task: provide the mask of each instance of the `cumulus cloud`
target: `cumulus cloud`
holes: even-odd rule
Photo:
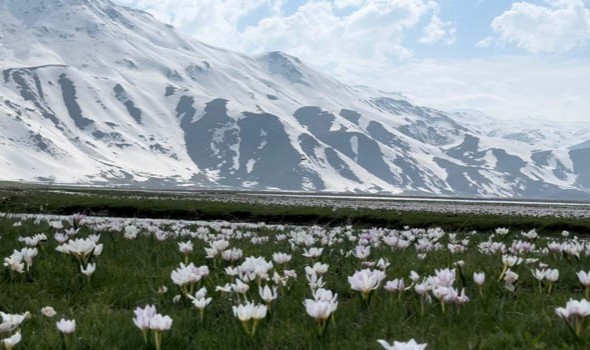
[[[169,23],[200,40],[216,45],[255,54],[267,51],[286,51],[314,64],[324,66],[340,65],[344,61],[365,61],[406,60],[414,55],[406,41],[407,31],[423,25],[424,19],[433,18],[425,28],[421,42],[427,44],[443,43],[448,44],[455,40],[455,25],[438,18],[439,6],[437,0],[314,0],[303,3],[294,12],[287,15],[282,12],[283,0],[116,0],[118,3],[147,10],[159,19]],[[259,16],[256,21],[251,18]]]
[[[213,45],[238,48],[239,38],[238,28],[241,20],[262,7],[273,12],[279,12],[283,0],[160,0],[114,0],[115,3],[144,10],[150,13],[160,21],[171,24],[181,31]]]
[[[512,4],[511,8],[494,19],[492,23],[492,28],[499,36],[500,42],[507,43],[536,54],[541,53],[565,53],[575,48],[585,46],[590,40],[590,11],[586,6],[584,0],[548,0],[544,6],[525,2],[519,2]]]
[[[447,45],[453,44],[456,40],[456,28],[454,23],[450,21],[445,22],[436,15],[432,17],[430,24],[426,26],[423,30],[423,35],[419,41],[424,44],[431,45],[439,42],[443,42]]]

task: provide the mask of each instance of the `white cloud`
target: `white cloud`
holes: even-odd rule
[[[590,101],[587,97],[590,86],[590,61],[569,61],[565,59],[518,56],[446,61],[424,60],[398,65],[384,65],[374,66],[362,73],[342,72],[348,82],[362,82],[368,85],[390,91],[400,91],[419,104],[450,111],[461,108],[477,109],[497,117],[514,120],[531,117],[562,121],[569,120],[586,121],[590,120]]]
[[[492,44],[494,42],[494,38],[490,36],[487,37],[479,41],[475,44],[476,47],[481,48],[489,48]]]
[[[590,40],[590,11],[586,8],[584,0],[547,0],[545,7],[526,2],[519,2],[512,4],[511,8],[494,19],[492,23],[492,28],[499,36],[500,41],[526,50],[532,53],[564,53],[578,47],[585,46]]]
[[[268,7],[275,12],[279,10],[283,0],[161,0],[115,0],[116,3],[145,10],[155,16],[159,20],[171,24],[181,31],[213,45],[237,48],[236,43],[240,41],[237,36],[240,20],[264,6]]]
[[[412,52],[404,43],[406,31],[418,25],[422,18],[437,10],[437,5],[435,1],[412,0],[386,1],[378,0],[366,0],[364,4],[345,16],[338,16],[334,11],[334,5],[327,1],[310,2],[300,7],[297,12],[289,16],[275,16],[264,19],[255,26],[248,27],[240,38],[242,48],[248,52],[258,53],[266,51],[283,50],[319,65],[332,66],[352,61],[383,62],[391,59],[402,60],[412,57]]]
[[[311,0],[298,7],[294,13],[286,16],[281,10],[282,0],[114,0],[119,3],[147,10],[159,19],[169,23],[200,40],[218,46],[246,52],[251,54],[277,50],[289,52],[317,65],[328,66],[340,65],[345,61],[362,61],[367,62],[408,59],[414,54],[405,41],[407,31],[417,27],[423,23],[423,19],[432,17],[431,23],[425,28],[423,42],[430,44],[441,41],[448,44],[454,41],[455,27],[449,22],[442,21],[438,16],[439,6],[437,0]],[[241,27],[239,23],[250,16],[259,14],[264,7],[264,18]],[[341,9],[346,9],[346,14],[342,16]],[[270,14],[266,11],[269,7],[273,9]]]
[[[419,41],[424,44],[431,45],[439,42],[443,42],[447,45],[452,45],[456,40],[456,28],[454,23],[450,21],[443,21],[436,15],[432,17],[430,24],[426,26],[423,30],[423,35]]]

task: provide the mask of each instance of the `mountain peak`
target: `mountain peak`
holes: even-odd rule
[[[257,57],[259,61],[267,65],[268,69],[272,74],[281,76],[289,81],[293,83],[298,83],[306,85],[308,84],[305,79],[305,75],[302,68],[303,64],[299,59],[284,52],[280,51],[273,51]]]

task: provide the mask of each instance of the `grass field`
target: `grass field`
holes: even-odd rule
[[[270,205],[232,202],[228,203],[193,198],[186,196],[162,193],[154,194],[139,192],[116,192],[105,190],[82,190],[57,192],[48,190],[12,189],[0,189],[0,212],[21,213],[40,213],[64,215],[79,213],[90,215],[105,216],[199,220],[226,220],[230,221],[278,223],[282,224],[325,225],[332,226],[353,225],[366,228],[381,227],[400,229],[405,227],[422,228],[440,227],[447,230],[466,232],[474,230],[485,232],[493,230],[498,227],[507,227],[513,230],[528,230],[533,227],[546,233],[559,233],[564,230],[581,233],[590,232],[590,217],[574,218],[549,216],[539,217],[515,215],[508,210],[502,215],[480,214],[462,214],[421,211],[401,211],[366,209],[332,208],[309,206],[281,205]]]
[[[431,349],[587,349],[590,345],[590,333],[584,324],[578,336],[555,312],[555,307],[563,307],[570,298],[583,299],[585,290],[575,273],[588,270],[588,244],[573,237],[537,238],[513,230],[506,236],[484,232],[477,234],[466,231],[450,234],[437,230],[375,230],[340,227],[280,226],[203,222],[85,218],[78,232],[59,236],[73,227],[73,218],[33,217],[0,219],[0,257],[5,258],[27,245],[18,238],[43,233],[49,238],[36,246],[38,253],[29,272],[18,273],[4,267],[0,285],[0,311],[13,314],[30,312],[30,317],[21,324],[22,340],[15,348],[32,349],[56,349],[66,344],[68,349],[152,349],[156,347],[152,339],[146,346],[141,332],[132,321],[135,308],[154,304],[159,312],[173,319],[171,330],[163,332],[162,349],[379,349],[378,338],[389,342],[413,339]],[[305,312],[304,299],[314,299],[305,268],[317,262],[328,264],[327,272],[316,266],[316,277],[322,276],[325,288],[337,293],[337,308],[329,319],[324,333],[320,337],[317,323]],[[209,272],[198,284],[206,289],[211,300],[201,321],[199,311],[185,295],[175,302],[182,289],[171,280],[171,274],[185,258],[196,266],[208,266]],[[257,285],[277,287],[278,294],[253,336],[247,335],[231,308],[244,303],[244,299],[263,304]],[[97,242],[103,245],[101,254],[90,259],[97,267],[90,279],[81,274],[79,264],[72,256],[56,251],[59,239],[72,241],[100,233]],[[349,277],[366,268],[384,271],[385,277],[366,300],[350,286]],[[455,273],[448,286],[457,293],[464,289],[469,302],[444,299],[434,276],[442,268]],[[221,258],[207,258],[206,247],[218,246],[220,239],[229,242],[225,250],[238,248],[243,255],[232,264]],[[530,259],[510,268],[519,275],[511,292],[506,287],[502,254]],[[216,291],[216,287],[234,283],[236,278],[242,278],[250,289],[245,295]],[[537,282],[531,269],[559,269],[559,277],[556,283]],[[61,318],[77,320],[76,331],[63,340],[54,323]],[[403,293],[389,292],[382,287],[392,279],[403,279],[406,289]],[[293,257],[286,265],[273,262],[273,253],[286,252]],[[473,279],[473,272],[485,272],[486,280],[481,293]],[[310,247],[324,248],[321,256],[314,259],[302,255]],[[274,266],[252,267],[250,257],[260,257]],[[179,251],[179,242],[192,242],[193,250],[185,256]],[[39,311],[46,306],[52,306],[58,314],[52,318],[44,317]],[[298,275],[282,285],[286,270],[292,270]],[[415,291],[418,284],[430,289],[423,298]],[[226,267],[238,267],[239,277],[227,275]],[[496,253],[485,252],[491,241],[496,243]],[[419,275],[414,283],[410,278],[412,270]],[[0,335],[4,339],[16,330]],[[374,265],[382,258],[381,267]]]

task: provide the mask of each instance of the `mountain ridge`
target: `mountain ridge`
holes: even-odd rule
[[[7,180],[177,188],[225,188],[267,190],[292,190],[442,195],[551,198],[558,197],[590,198],[590,169],[584,165],[589,151],[583,146],[590,134],[541,128],[531,140],[469,120],[478,117],[474,112],[449,113],[413,104],[399,93],[385,93],[366,87],[351,87],[311,68],[297,58],[278,51],[252,57],[181,37],[171,26],[156,21],[151,15],[114,4],[108,0],[95,1],[79,0],[1,0],[0,5],[0,66],[3,82],[0,93],[0,163],[0,178]],[[568,135],[568,143],[557,142]]]

